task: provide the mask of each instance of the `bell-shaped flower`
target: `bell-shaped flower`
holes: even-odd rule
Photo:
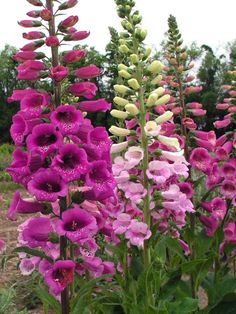
[[[52,168],[62,177],[65,182],[69,182],[71,181],[80,179],[81,175],[86,173],[88,168],[87,154],[86,153],[83,148],[78,148],[78,146],[74,144],[65,144],[60,147],[59,152],[54,158],[52,162]]]
[[[98,100],[84,101],[79,102],[78,107],[81,111],[90,112],[105,112],[111,109],[111,104],[109,103],[104,99],[96,99]]]
[[[62,105],[58,107],[51,114],[50,118],[52,123],[57,127],[63,135],[74,134],[78,132],[79,128],[82,123],[83,119],[83,117],[82,113],[73,106],[71,105]]]
[[[68,189],[67,185],[57,172],[53,170],[49,169],[41,169],[33,176],[32,180],[29,181],[28,185],[28,189],[31,194],[36,197],[37,200],[40,201],[55,202],[60,196],[62,197],[67,195],[67,191]]]
[[[131,222],[131,223],[128,230],[125,234],[126,239],[128,239],[131,244],[135,246],[143,248],[144,244],[144,241],[150,238],[152,233],[151,232],[149,229],[147,224],[142,222],[136,221],[138,220],[133,219]]]
[[[82,79],[89,79],[94,78],[100,75],[101,75],[101,69],[99,69],[96,65],[92,64],[89,65],[84,67],[82,67],[75,71],[75,76],[76,76]]]
[[[207,172],[208,171],[210,166],[212,163],[212,158],[211,156],[205,148],[203,148],[199,147],[192,150],[190,157],[190,162],[193,168],[194,168],[203,172]]]
[[[87,99],[92,99],[96,96],[97,88],[96,84],[95,84],[91,82],[78,82],[80,83],[75,83],[70,86],[69,91],[69,92],[78,97],[82,97],[82,96],[86,98]]]
[[[90,213],[76,205],[75,206],[75,207],[71,209],[67,209],[67,210],[63,212],[61,220],[57,223],[56,229],[59,235],[64,236],[65,236],[70,240],[73,242],[77,242],[83,239],[85,239],[91,237],[96,233],[98,229],[96,220],[94,216]]]

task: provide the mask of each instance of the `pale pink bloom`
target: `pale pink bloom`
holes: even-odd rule
[[[144,241],[150,238],[151,236],[151,232],[148,227],[148,225],[142,222],[136,221],[138,220],[133,219],[131,222],[129,229],[126,233],[125,235],[126,239],[128,239],[131,244],[139,247],[143,247],[144,245]]]
[[[130,147],[129,147],[127,152],[124,154],[125,158],[128,162],[130,165],[129,170],[132,165],[132,168],[140,163],[140,162],[143,158],[144,155],[143,150],[141,147],[137,146],[132,146]]]
[[[20,269],[22,275],[26,275],[27,276],[29,275],[35,270],[39,263],[41,259],[42,258],[38,257],[35,256],[30,258],[25,258],[21,259],[21,261],[19,265],[19,269]]]
[[[119,176],[120,173],[125,170],[126,162],[123,157],[119,156],[114,159],[114,162],[112,166],[113,175],[115,176]]]
[[[164,151],[163,149],[161,152],[163,157],[171,161],[176,162],[183,163],[187,165],[189,165],[189,164],[186,160],[184,156],[184,151],[183,149],[177,152]]]
[[[111,147],[111,153],[118,153],[122,151],[128,147],[128,143],[126,140],[125,142],[117,143],[118,144],[113,144]]]
[[[146,190],[141,183],[130,182],[126,184],[122,187],[122,189],[125,193],[125,197],[130,200],[137,204],[140,203],[145,196],[147,192]]]
[[[183,163],[175,163],[171,165],[172,167],[172,171],[174,174],[184,176],[182,177],[187,178],[189,174],[188,172],[189,170],[187,166]]]
[[[153,179],[157,184],[161,184],[165,182],[172,174],[171,170],[171,166],[168,162],[155,160],[149,163],[149,166],[147,172],[146,171],[148,179]]]
[[[161,130],[161,126],[159,125],[154,121],[148,121],[145,126],[144,129],[147,136],[154,136],[152,137],[158,136]]]
[[[131,217],[130,215],[125,213],[122,213],[117,216],[117,221],[116,219],[113,223],[113,229],[115,234],[121,234],[125,233],[128,229],[130,225],[131,221]]]
[[[127,183],[129,180],[130,176],[128,172],[126,171],[121,171],[121,172],[118,176],[114,176],[115,180],[118,185],[121,184]]]

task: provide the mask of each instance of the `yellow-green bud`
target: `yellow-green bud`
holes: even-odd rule
[[[127,103],[128,105],[128,100],[124,99],[125,98],[118,97],[116,96],[113,100],[116,104],[122,107],[124,107]]]
[[[165,113],[161,115],[157,118],[154,120],[158,123],[156,124],[161,124],[170,120],[173,116],[173,112],[169,111],[166,111]]]
[[[159,87],[152,92],[156,93],[158,96],[158,97],[162,96],[164,94],[165,90],[163,87]]]
[[[142,18],[142,16],[136,14],[134,15],[133,15],[132,19],[134,24],[137,24],[141,22]]]
[[[119,39],[119,44],[122,45],[126,45],[127,43],[128,42],[124,39]]]
[[[137,54],[131,54],[130,57],[130,59],[133,64],[137,64],[139,62],[139,58]]]
[[[120,74],[118,75],[126,79],[130,79],[132,77],[130,73],[125,70],[120,70],[118,73]]]
[[[169,102],[170,98],[170,95],[167,94],[163,96],[156,101],[155,105],[163,105]]]
[[[147,34],[147,30],[142,29],[140,28],[136,28],[135,32],[135,36],[142,41],[146,38]]]
[[[141,89],[140,88],[140,86],[137,80],[133,78],[128,80],[128,85],[135,90]]]
[[[127,54],[129,52],[129,48],[124,44],[122,45],[120,45],[118,49],[121,53]]]
[[[150,55],[152,51],[153,50],[149,47],[147,47],[145,51],[145,56],[147,59]]]
[[[125,105],[125,108],[128,113],[134,116],[136,116],[139,112],[139,110],[136,105],[135,105],[131,103],[127,103],[129,104]]]
[[[162,74],[161,76],[160,74],[156,76],[151,82],[152,85],[157,85],[162,79]]]
[[[121,23],[121,24],[123,27],[125,29],[129,31],[131,31],[133,28],[131,23],[126,20],[123,20]]]
[[[118,67],[119,72],[121,70],[126,70],[129,68],[127,66],[123,64],[119,64]]]
[[[114,117],[119,119],[123,119],[123,120],[127,118],[128,117],[128,113],[126,112],[114,109],[115,110],[111,110],[110,114]]]
[[[121,128],[115,126],[111,126],[109,130],[110,133],[116,136],[126,136],[130,135],[130,133],[131,131],[127,129]]]
[[[156,60],[155,60],[148,66],[148,70],[153,74],[157,74],[161,72],[164,67],[164,66],[160,61]]]
[[[173,138],[160,135],[159,134],[158,139],[162,144],[169,146],[174,147],[179,151],[180,150],[180,146],[179,142],[177,138]]]
[[[119,85],[117,84],[113,86],[115,91],[120,94],[124,94],[123,95],[129,91],[130,91],[132,90],[128,87],[124,85]]]
[[[154,106],[158,98],[158,95],[156,93],[152,92],[149,96],[147,100],[147,106],[149,107]]]

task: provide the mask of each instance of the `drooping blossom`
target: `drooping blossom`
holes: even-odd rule
[[[128,230],[125,234],[126,239],[128,239],[131,244],[135,246],[142,247],[144,246],[144,241],[150,238],[151,236],[151,232],[148,227],[148,225],[142,222],[136,221],[137,220],[132,220]]]
[[[95,65],[94,64],[90,64],[89,66],[82,67],[75,71],[75,75],[80,78],[83,79],[90,79],[99,76],[101,74],[101,70]]]
[[[200,147],[192,150],[190,157],[190,162],[193,168],[206,172],[208,171],[210,166],[212,162],[212,158],[211,156],[205,148],[200,148]]]
[[[82,96],[86,98],[87,99],[91,99],[95,97],[96,96],[97,88],[96,84],[95,84],[91,82],[78,82],[80,83],[75,83],[71,85],[69,89],[70,93],[71,93],[76,96],[80,97]]]

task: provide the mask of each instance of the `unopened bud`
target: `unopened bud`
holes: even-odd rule
[[[126,70],[129,68],[127,66],[123,64],[119,64],[118,67],[119,72],[121,70]]]
[[[116,96],[113,100],[117,105],[123,107],[127,104],[128,104],[128,100],[124,99],[125,98],[118,97]]]
[[[130,79],[132,77],[130,73],[129,73],[125,70],[121,70],[118,72],[119,76],[120,76],[126,79]]]
[[[161,124],[166,122],[170,120],[173,116],[173,112],[169,111],[166,111],[165,113],[161,115],[157,118],[155,120],[157,124]]]
[[[161,76],[160,74],[156,76],[151,82],[152,85],[157,85],[159,82],[160,84],[160,82],[162,79],[162,74]]]
[[[120,45],[118,49],[121,53],[127,54],[129,52],[129,48],[125,45]]]
[[[158,98],[158,95],[156,93],[152,92],[149,96],[147,100],[147,106],[149,107],[154,106]]]
[[[123,20],[121,23],[124,29],[129,30],[127,31],[132,31],[133,28],[131,23],[126,20]]]
[[[127,112],[122,111],[114,109],[115,110],[111,110],[110,114],[114,117],[120,119],[125,120],[128,116]]]
[[[158,97],[162,96],[164,94],[165,90],[163,87],[159,87],[152,92],[156,93],[158,96]]]
[[[142,16],[140,15],[135,14],[134,16],[133,14],[132,20],[134,24],[139,24],[142,20]]]
[[[133,78],[128,80],[128,85],[135,90],[141,89],[140,88],[140,86],[137,80]]]
[[[159,134],[158,139],[162,144],[176,148],[179,152],[180,150],[180,146],[179,142],[177,138],[173,138],[160,135]]]
[[[127,129],[121,128],[115,126],[111,126],[109,130],[110,133],[116,136],[126,136],[130,135],[130,133],[131,131]]]
[[[137,54],[131,54],[130,57],[130,59],[133,65],[134,63],[134,65],[137,64],[139,62],[139,58]]]
[[[163,96],[157,100],[155,104],[156,106],[159,105],[163,105],[169,102],[170,98],[170,95],[167,94]]]
[[[148,71],[149,71],[153,74],[157,74],[161,72],[164,67],[164,66],[160,61],[156,60],[152,62],[148,67]]]
[[[185,60],[187,59],[187,53],[185,52],[180,55],[180,59]]]
[[[149,46],[147,49],[146,47],[145,54],[145,58],[148,58],[150,55],[152,51],[152,50]]]
[[[125,108],[128,113],[134,116],[136,116],[139,112],[139,110],[136,105],[135,105],[131,103],[127,103],[129,104],[125,105]]]
[[[113,86],[115,91],[120,94],[124,94],[123,95],[128,92],[132,90],[128,87],[124,85],[119,85],[117,84]]]

